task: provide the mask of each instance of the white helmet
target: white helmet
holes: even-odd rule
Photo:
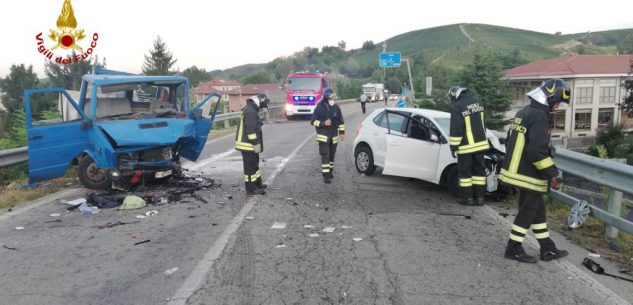
[[[250,97],[246,100],[249,101],[251,101],[255,103],[255,105],[259,108],[261,103],[260,98],[256,95],[254,95]]]

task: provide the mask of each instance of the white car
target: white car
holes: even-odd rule
[[[412,108],[384,108],[374,110],[361,124],[357,130],[357,136],[354,141],[354,155],[356,168],[359,173],[367,175],[372,175],[377,167],[383,167],[383,174],[397,176],[415,178],[441,185],[446,185],[451,193],[456,194],[459,190],[457,163],[457,159],[452,157],[448,142],[450,123],[450,113],[432,110]],[[491,154],[496,152],[499,156],[486,156],[487,170],[487,192],[494,192],[497,188],[497,179],[496,174],[500,169],[505,151],[494,134],[488,130],[488,138],[492,145]]]

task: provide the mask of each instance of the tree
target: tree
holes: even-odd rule
[[[616,51],[620,54],[633,54],[633,35],[630,35],[624,39],[618,46]]]
[[[274,83],[274,81],[270,73],[269,73],[265,71],[259,71],[254,73],[253,73],[244,78],[243,83],[246,84],[267,84]]]
[[[466,65],[464,69],[459,74],[459,85],[467,88],[474,94],[480,98],[484,105],[486,122],[487,127],[493,129],[500,129],[508,123],[504,117],[511,104],[511,92],[502,78],[504,75],[502,67],[488,55],[484,55],[476,51],[471,62]]]
[[[625,95],[621,104],[622,109],[631,117],[633,117],[633,78],[628,77],[630,78],[624,81],[624,87],[626,91],[626,95]],[[630,67],[631,71],[630,75],[633,75],[633,60]]]
[[[39,83],[37,76],[33,71],[32,64],[28,68],[23,64],[18,65],[12,65],[10,68],[10,72],[2,83],[2,90],[5,94],[2,98],[3,105],[7,108],[7,112],[12,113],[24,108],[24,102],[23,97],[24,89],[37,87]]]
[[[94,62],[87,60],[82,60],[68,64],[59,64],[50,60],[45,63],[45,73],[49,79],[52,87],[60,87],[71,90],[80,90],[83,75],[91,73],[96,68],[101,68],[105,67],[105,60],[101,63],[99,62],[98,57],[95,57]],[[72,58],[75,58],[75,53],[73,51]]]
[[[338,42],[338,47],[343,50],[346,50],[346,41],[342,40]]]
[[[199,83],[204,81],[211,80],[212,76],[205,69],[201,69],[197,68],[195,65],[188,68],[187,68],[183,71],[183,75],[188,78],[192,87],[196,87]]]
[[[522,65],[526,64],[530,62],[522,57],[519,49],[515,48],[511,52],[507,53],[495,52],[493,55],[494,58],[501,63],[503,69],[510,69]]]
[[[175,72],[171,70],[173,66],[178,60],[174,59],[172,53],[168,51],[166,43],[158,36],[154,42],[153,49],[149,50],[149,56],[145,55],[145,61],[142,70],[145,75],[169,75]]]
[[[368,40],[368,41],[363,42],[362,47],[363,50],[373,50],[375,47],[375,45],[373,41],[372,40]]]

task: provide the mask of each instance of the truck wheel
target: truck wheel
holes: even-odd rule
[[[376,167],[375,167],[373,158],[373,154],[370,148],[366,146],[364,146],[357,149],[355,153],[355,165],[357,170],[360,174],[364,174],[368,176],[372,175],[375,171]]]
[[[89,189],[105,189],[111,187],[111,181],[106,170],[99,169],[94,161],[89,157],[84,157],[79,161],[78,172],[78,176],[79,180],[83,186]]]
[[[453,166],[449,171],[447,175],[447,178],[446,183],[449,193],[453,194],[454,196],[458,197],[461,191],[461,189],[459,185],[459,175],[458,168],[457,166]]]

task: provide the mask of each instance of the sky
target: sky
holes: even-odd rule
[[[214,1],[190,0],[110,0],[106,1],[84,0],[71,0],[77,22],[77,29],[83,29],[87,37],[78,44],[87,50],[94,32],[98,34],[97,45],[93,54],[106,59],[108,69],[140,73],[144,58],[159,34],[178,61],[175,66],[181,70],[194,65],[207,70],[225,69],[249,63],[265,63],[282,56],[289,56],[307,46],[320,47],[345,41],[348,49],[361,47],[363,42],[369,40],[378,43],[405,32],[457,23],[483,23],[548,33],[562,32],[563,34],[627,28],[633,28],[633,1],[604,0],[587,4],[577,1],[548,1],[454,0],[432,1],[410,0],[388,1],[364,0],[236,0]],[[44,44],[49,50],[56,44],[47,37],[49,30],[58,30],[56,24],[65,0],[2,0],[0,11],[0,27],[3,37],[0,49],[0,78],[7,75],[12,64],[32,65],[39,77],[45,77],[44,68],[45,57],[38,52],[36,35],[43,32]],[[58,48],[54,53],[59,56],[67,52]]]

